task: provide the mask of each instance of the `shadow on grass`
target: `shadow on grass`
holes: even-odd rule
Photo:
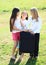
[[[24,65],[36,65],[37,59],[38,58],[33,58],[35,59],[30,60],[32,59],[28,59],[27,63]],[[10,61],[8,65],[19,65],[21,61],[20,62],[18,58],[18,60],[15,64],[15,60],[10,59]]]
[[[18,60],[14,65],[18,65],[22,62]]]
[[[32,59],[28,59],[27,63],[24,65],[36,65],[37,59],[37,58],[34,59],[30,60]]]
[[[10,61],[8,65],[14,65],[15,60],[11,59],[10,60]]]
[[[10,61],[8,65],[19,65],[21,61],[20,62],[18,58],[18,60],[15,64],[15,60],[10,59]]]

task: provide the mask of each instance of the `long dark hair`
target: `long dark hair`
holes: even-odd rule
[[[20,10],[18,8],[14,8],[11,15],[10,20],[10,30],[12,33],[14,23],[17,16],[17,14]],[[13,23],[12,21],[13,18]]]

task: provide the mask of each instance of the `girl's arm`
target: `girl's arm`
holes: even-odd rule
[[[19,29],[15,26],[13,26],[13,30],[21,31],[23,30]]]
[[[11,23],[13,27],[13,30],[21,31],[23,31],[17,28],[17,27],[13,25],[13,20],[12,18]]]
[[[21,26],[24,28],[26,26],[20,21]]]
[[[28,30],[31,34],[35,34],[33,31],[29,30]]]
[[[21,25],[23,28],[26,27],[20,20]],[[24,29],[23,31],[28,32],[28,29]]]

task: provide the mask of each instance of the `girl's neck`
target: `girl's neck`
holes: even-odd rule
[[[18,17],[16,17],[16,20],[20,18]]]

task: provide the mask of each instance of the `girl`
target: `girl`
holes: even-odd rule
[[[21,26],[23,31],[28,31],[27,28],[28,20],[27,22],[28,18],[28,15],[26,11],[23,11],[21,14],[21,22],[20,20]],[[25,54],[20,52],[20,56],[21,54],[20,59],[21,61],[22,59],[22,58],[24,55]],[[20,32],[20,36],[21,38],[21,34]],[[23,35],[22,34],[22,36],[23,36]],[[20,41],[21,41],[21,40],[20,39]],[[20,48],[21,50],[21,47]]]
[[[23,11],[21,14],[21,21],[20,21],[22,28],[26,31],[27,26],[28,22],[27,19],[28,21],[28,15],[26,11]]]
[[[14,45],[12,51],[12,59],[14,59],[15,61],[16,58],[14,54],[15,52],[15,50],[17,46],[20,39],[20,34],[21,28],[19,16],[20,10],[18,8],[14,8],[12,12],[12,14],[10,18],[10,31],[12,32],[13,42],[14,40]]]
[[[34,52],[31,56],[31,53],[30,56],[35,58],[38,57],[39,45],[40,34],[41,26],[41,20],[38,14],[38,12],[36,8],[31,8],[30,10],[31,16],[28,21],[30,21],[28,22],[32,24],[31,25],[29,29],[30,29],[29,32],[32,30],[32,31],[35,36],[35,41]]]

